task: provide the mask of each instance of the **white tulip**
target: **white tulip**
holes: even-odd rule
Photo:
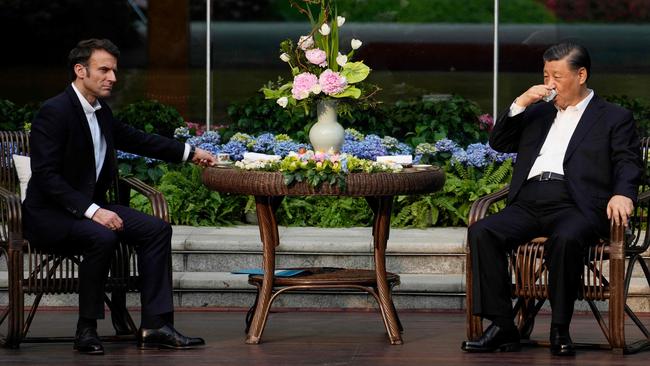
[[[328,24],[324,22],[320,28],[319,32],[324,36],[325,36],[329,35],[331,30]]]
[[[289,62],[290,61],[290,57],[287,53],[283,53],[280,55],[280,59],[285,62]]]
[[[346,18],[341,16],[337,16],[337,26],[339,27],[343,26],[344,22],[345,24]]]
[[[346,55],[343,55],[340,53],[339,52],[337,58],[336,56],[336,61],[339,66],[344,66],[347,62],[348,59]]]
[[[286,107],[288,104],[288,98],[286,97],[282,97],[278,99],[277,98],[276,103],[279,105],[283,108],[287,108]]]
[[[352,39],[351,42],[351,46],[353,50],[355,50],[361,47],[362,43],[363,42],[357,39]]]

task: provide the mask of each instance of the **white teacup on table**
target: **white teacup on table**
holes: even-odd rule
[[[227,153],[218,153],[216,157],[217,157],[217,162],[220,163],[229,163],[230,161],[230,155]]]

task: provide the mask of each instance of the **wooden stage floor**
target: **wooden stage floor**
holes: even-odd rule
[[[370,312],[335,312],[279,311],[270,315],[261,345],[245,345],[244,340],[244,312],[215,311],[208,309],[204,311],[178,311],[176,317],[177,328],[187,335],[204,337],[208,343],[205,348],[186,351],[139,351],[134,342],[105,343],[106,356],[80,355],[73,351],[71,343],[24,343],[19,350],[0,349],[0,365],[58,365],[145,365],[149,366],[210,365],[382,365],[556,365],[647,365],[650,352],[624,356],[601,350],[580,350],[575,358],[552,358],[547,348],[525,348],[518,353],[466,354],[459,349],[465,333],[464,314],[457,312],[400,312],[404,328],[404,345],[392,346],[388,343],[379,313]],[[31,336],[68,336],[73,334],[76,321],[75,309],[44,310],[38,313],[31,331]],[[571,329],[574,341],[599,341],[604,339],[590,315],[576,315]],[[534,337],[547,338],[549,319],[548,315],[540,315]],[[100,335],[111,335],[110,320],[100,321]],[[650,315],[646,315],[642,319],[649,324]]]

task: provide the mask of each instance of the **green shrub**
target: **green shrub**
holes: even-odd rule
[[[648,101],[641,98],[631,98],[625,95],[611,95],[604,98],[611,102],[619,105],[632,111],[641,137],[650,136],[650,104]]]
[[[173,137],[175,128],[184,126],[184,119],[174,107],[163,104],[155,100],[144,100],[127,105],[115,114],[116,118],[136,128],[149,133],[154,133],[168,137]]]
[[[473,167],[467,167],[460,164],[451,165],[447,164],[445,169],[446,175],[446,180],[442,190],[430,195],[420,196],[401,196],[397,198],[393,223],[394,226],[428,227],[433,226],[466,226],[471,204],[479,198],[502,188],[510,181],[512,170],[512,160],[506,160],[503,164],[497,165],[493,163],[480,170]],[[502,201],[491,207],[490,212],[495,212],[505,207],[506,202]]]
[[[12,131],[23,130],[26,124],[30,124],[33,119],[37,109],[34,105],[25,105],[21,107],[6,99],[0,99],[0,130],[7,131]]]
[[[229,225],[242,222],[246,200],[246,196],[223,194],[207,189],[202,183],[201,178],[202,168],[192,164],[178,165],[177,170],[170,170],[166,169],[157,187],[163,194],[167,201],[169,208],[171,223],[175,225],[209,226],[222,225]],[[135,193],[130,201],[132,206],[145,212],[151,212],[148,202],[145,197]]]

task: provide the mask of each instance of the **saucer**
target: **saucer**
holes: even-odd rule
[[[429,164],[414,164],[413,163],[412,168],[418,171],[428,170],[433,168],[433,166]]]
[[[233,162],[231,161],[220,161],[215,164],[216,167],[225,168],[229,167],[233,165]]]

